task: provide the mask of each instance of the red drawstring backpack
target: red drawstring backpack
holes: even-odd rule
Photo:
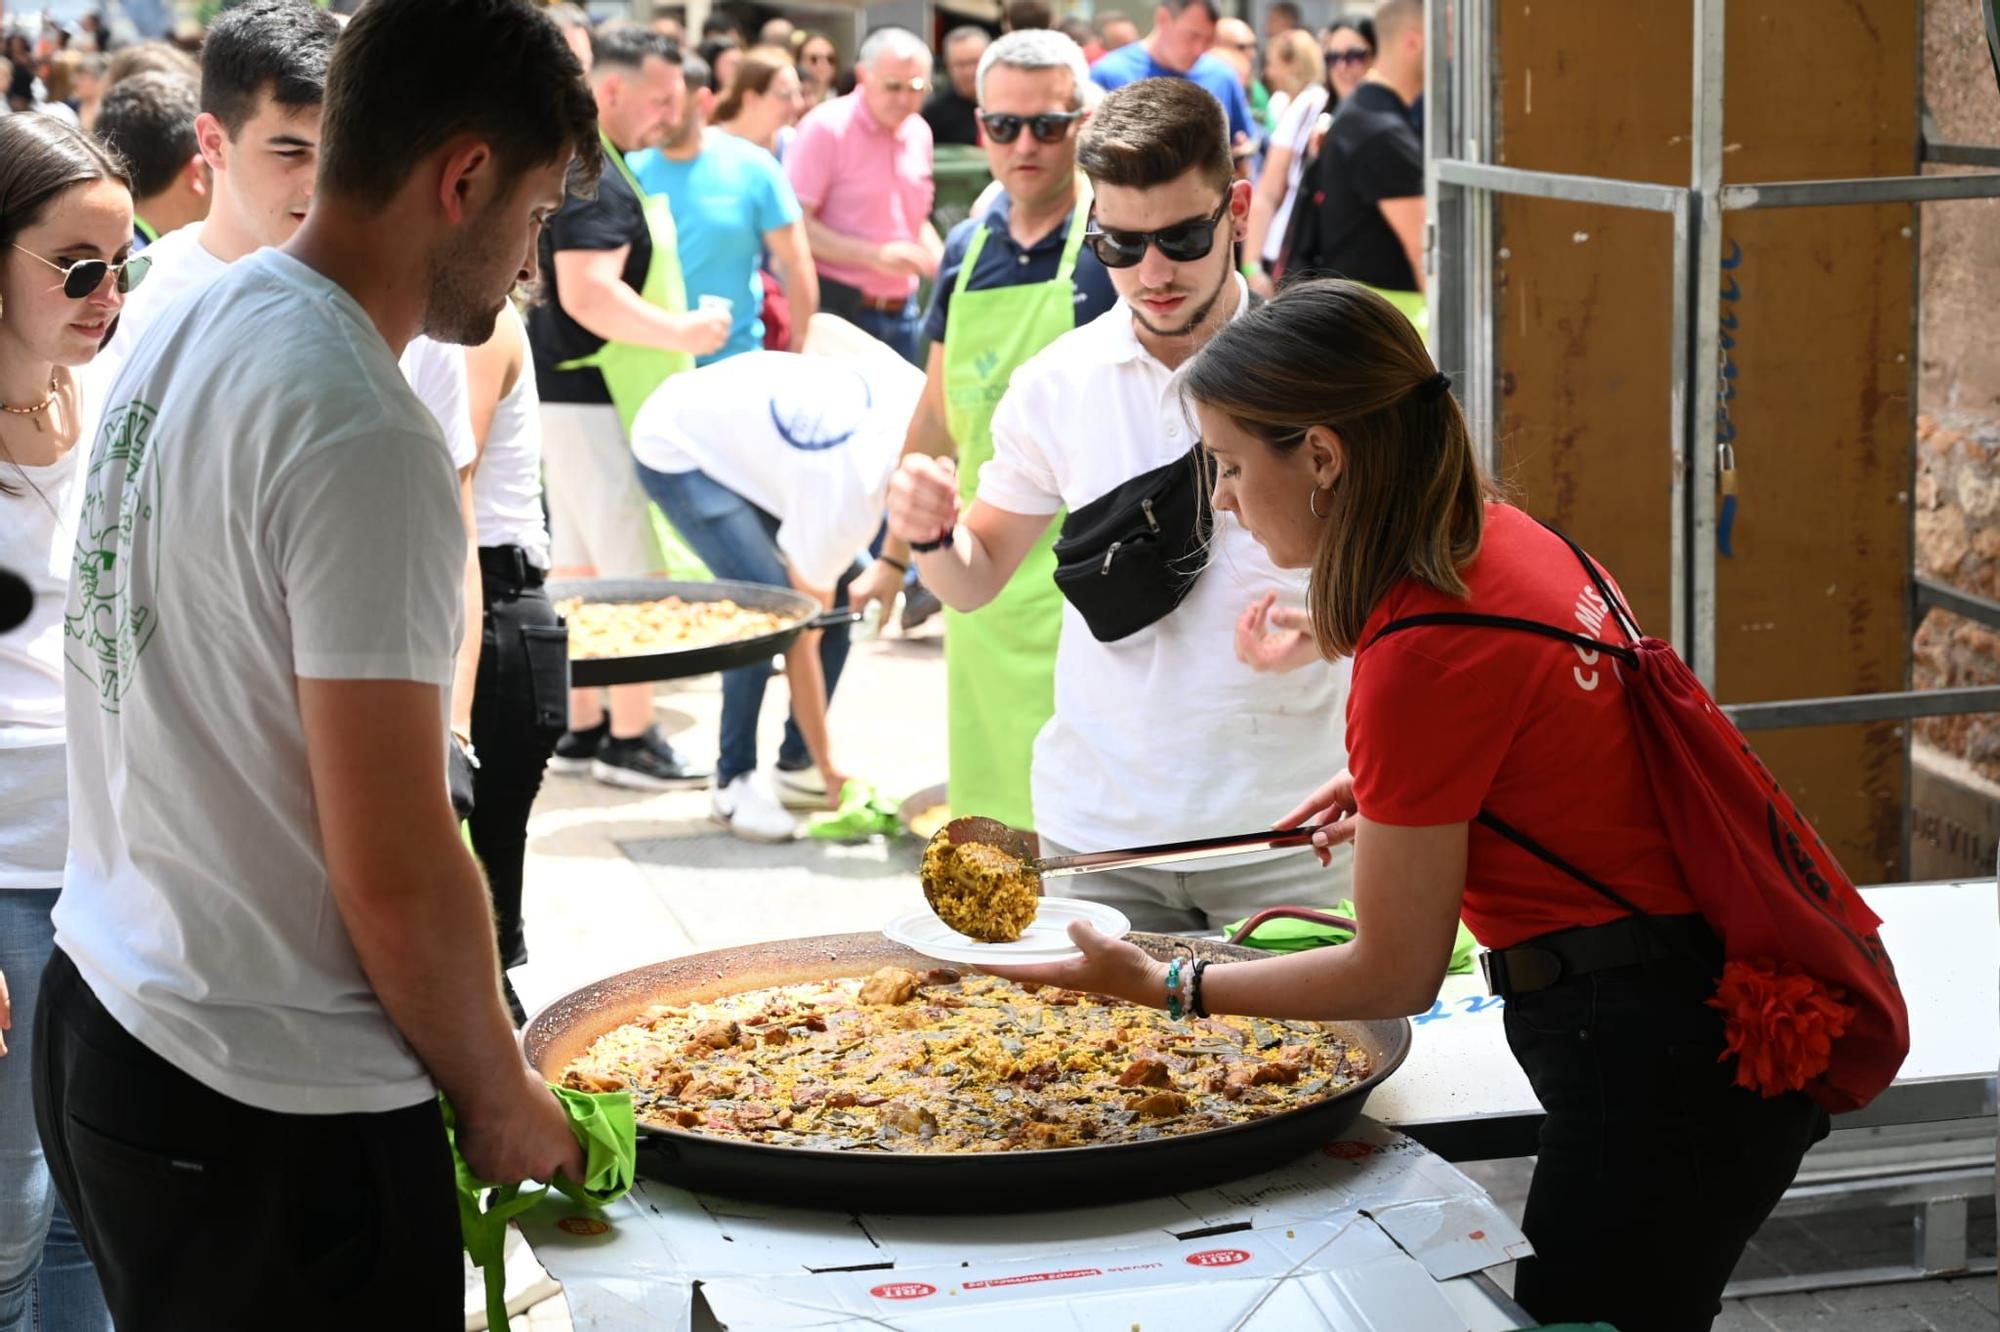
[[[1862,1108],[1892,1081],[1910,1047],[1907,1009],[1875,915],[1797,807],[1670,645],[1643,633],[1605,576],[1575,542],[1556,532],[1582,563],[1629,641],[1614,645],[1531,620],[1466,613],[1419,614],[1394,621],[1380,633],[1427,624],[1475,625],[1531,632],[1604,653],[1618,664],[1651,788],[1686,885],[1702,916],[1723,942],[1725,962],[1712,1005],[1725,1014],[1727,1044],[1723,1057],[1736,1056],[1736,1083],[1769,1096],[1800,1089],[1831,1113]],[[1616,891],[1484,812],[1478,821],[1636,915],[1645,914]]]

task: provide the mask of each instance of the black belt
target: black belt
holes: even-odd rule
[[[524,549],[516,545],[481,546],[478,551],[480,568],[483,576],[498,580],[516,588],[534,588],[543,585],[547,572],[532,561]]]
[[[1507,949],[1481,953],[1479,962],[1490,993],[1507,999],[1548,988],[1565,980],[1603,970],[1641,965],[1650,960],[1720,970],[1722,945],[1700,915],[1648,916],[1628,916],[1602,925],[1552,932]]]

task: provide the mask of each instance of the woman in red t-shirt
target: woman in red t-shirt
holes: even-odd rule
[[[1803,1152],[1827,1131],[1827,1115],[1799,1091],[1769,1098],[1733,1085],[1713,995],[1723,953],[1685,887],[1641,765],[1622,680],[1608,656],[1535,634],[1439,623],[1383,631],[1406,616],[1475,612],[1561,627],[1587,639],[1619,639],[1603,596],[1565,541],[1495,497],[1476,461],[1463,417],[1414,329],[1387,301],[1355,283],[1300,283],[1219,333],[1183,373],[1215,470],[1214,505],[1242,522],[1281,567],[1311,568],[1312,638],[1298,652],[1355,659],[1346,719],[1350,766],[1279,821],[1332,823],[1318,843],[1354,841],[1353,901],[1364,926],[1352,944],[1263,961],[1206,967],[1199,996],[1209,1012],[1311,1019],[1389,1018],[1428,1010],[1442,983],[1460,916],[1493,954],[1509,1043],[1547,1112],[1523,1226],[1537,1253],[1520,1264],[1515,1298],[1543,1322],[1604,1320],[1625,1331],[1707,1329],[1742,1248],[1792,1180]],[[1076,926],[1083,959],[1007,973],[1163,1005],[1168,967],[1131,945]],[[1643,918],[1544,859],[1551,855],[1610,887]]]

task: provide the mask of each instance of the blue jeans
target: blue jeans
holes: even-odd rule
[[[717,578],[780,587],[792,586],[776,541],[778,520],[700,471],[664,473],[638,467],[643,487],[680,535]],[[757,767],[757,725],[771,668],[766,660],[722,674],[721,750],[716,775],[718,788]],[[822,631],[819,652],[830,701],[850,650],[849,628],[843,624]],[[796,771],[811,762],[804,739],[794,718],[788,718],[778,758],[779,766]],[[835,607],[846,607],[848,585],[863,570],[857,559],[840,578],[835,589]]]
[[[820,310],[845,319],[889,347],[914,365],[923,368],[924,363],[919,354],[922,324],[921,311],[914,291],[900,311],[881,311],[864,304],[862,294],[858,289],[820,274]]]
[[[54,947],[51,914],[58,889],[0,889],[0,968],[11,994],[11,1028],[5,1034],[8,1054],[0,1058],[0,1332],[108,1332],[112,1325],[95,1272],[53,1187],[35,1123],[32,1090],[32,1035],[42,973]]]
[[[923,366],[919,354],[922,320],[916,300],[913,296],[902,312],[892,313],[863,308],[856,311],[851,322],[895,351],[913,365]]]

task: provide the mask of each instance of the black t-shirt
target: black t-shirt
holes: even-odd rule
[[[568,198],[543,230],[539,243],[540,295],[528,312],[527,325],[540,397],[546,401],[573,403],[610,403],[610,396],[600,373],[594,369],[556,370],[559,363],[595,353],[605,342],[580,326],[562,309],[553,258],[556,251],[606,251],[631,246],[621,274],[626,285],[641,291],[652,259],[652,245],[640,199],[617,166],[607,154],[594,199]]]
[[[953,87],[946,85],[935,92],[922,108],[922,115],[932,130],[934,143],[975,146],[979,143],[975,103],[959,95]]]
[[[1295,207],[1303,212],[1283,269],[1287,280],[1310,276],[1339,276],[1387,290],[1414,291],[1419,289],[1406,250],[1378,207],[1381,200],[1420,197],[1424,194],[1422,147],[1405,106],[1394,91],[1380,83],[1364,83],[1339,104],[1317,159],[1301,185],[1302,196]]]

